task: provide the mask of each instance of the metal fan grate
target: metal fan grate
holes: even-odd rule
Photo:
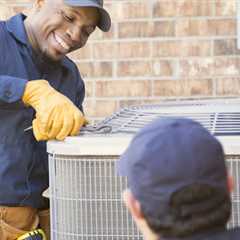
[[[112,126],[112,133],[135,133],[146,124],[159,117],[184,117],[193,119],[200,122],[203,126],[207,128],[212,134],[217,135],[240,135],[240,99],[235,100],[221,101],[201,101],[178,103],[169,103],[154,105],[135,106],[128,108],[123,109],[116,113],[111,116],[98,124],[97,127],[104,126]]]
[[[138,240],[142,239],[129,213],[124,206],[121,195],[123,189],[127,188],[127,179],[122,177],[117,177],[115,165],[118,156],[82,156],[80,160],[67,156],[54,156],[50,156],[50,170],[55,172],[55,176],[50,176],[50,181],[51,185],[50,194],[52,198],[51,204],[52,216],[51,228],[52,232],[52,239],[61,240],[76,240],[85,239],[100,240],[113,239],[118,240],[129,239]]]
[[[239,186],[240,178],[239,174],[240,172],[240,160],[239,156],[234,156],[228,155],[230,156],[226,156],[226,161],[228,169],[229,174],[233,177],[234,183],[234,189],[232,193],[232,215],[230,220],[228,224],[228,227],[231,228],[238,226],[240,226],[240,184]]]
[[[119,156],[85,156],[77,157],[58,155],[50,155],[50,172],[55,174],[50,175],[51,216],[52,220],[51,222],[52,240],[135,240],[142,240],[143,238],[134,223],[132,218],[123,203],[121,194],[123,190],[127,188],[127,179],[124,177],[119,177],[116,173],[115,163]],[[226,155],[226,159],[229,172],[234,178],[235,188],[232,194],[232,216],[228,224],[230,228],[235,227],[240,225],[239,179],[240,165],[239,156]]]

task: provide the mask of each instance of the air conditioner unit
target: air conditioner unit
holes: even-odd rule
[[[155,105],[136,106],[123,109],[101,122],[95,126],[85,128],[78,137],[68,137],[64,142],[52,141],[48,142],[50,185],[49,192],[51,207],[51,240],[107,240],[132,240],[143,239],[135,226],[131,217],[123,204],[121,194],[123,189],[127,187],[126,178],[117,176],[115,168],[116,161],[127,147],[133,136],[136,132],[146,124],[158,117],[185,117],[197,120],[201,123],[213,134],[217,136],[222,143],[224,147],[228,167],[235,180],[235,189],[232,195],[233,205],[233,211],[229,227],[240,225],[240,197],[239,193],[240,189],[239,185],[240,159],[240,99],[232,99],[228,100],[196,101],[175,102],[165,103]]]

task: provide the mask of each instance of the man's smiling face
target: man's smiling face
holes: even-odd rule
[[[68,53],[84,46],[92,32],[95,30],[99,20],[99,13],[97,8],[89,7],[71,7],[67,5],[61,0],[38,0],[35,4],[34,11],[27,19],[25,24],[29,39],[34,49],[38,52],[39,51],[52,60],[58,61]]]

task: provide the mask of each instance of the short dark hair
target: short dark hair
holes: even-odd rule
[[[142,205],[142,210],[143,214],[150,228],[156,233],[164,237],[185,237],[211,230],[225,227],[231,215],[231,203],[230,194],[225,191],[217,189],[211,186],[203,184],[193,184],[182,188],[172,194],[170,202],[170,212],[164,216],[154,217],[150,215]]]

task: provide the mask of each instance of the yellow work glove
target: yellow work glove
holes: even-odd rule
[[[71,100],[51,87],[49,83],[45,80],[37,80],[33,81],[29,81],[26,86],[22,99],[25,105],[29,105],[33,107],[36,112],[36,117],[33,121],[33,132],[35,137],[37,141],[53,139],[62,140],[69,135],[73,136],[77,134],[82,126],[86,121],[81,111],[73,104]]]
[[[16,240],[25,240],[36,239],[47,240],[45,233],[42,231],[44,230],[38,229],[31,231],[17,238]]]

